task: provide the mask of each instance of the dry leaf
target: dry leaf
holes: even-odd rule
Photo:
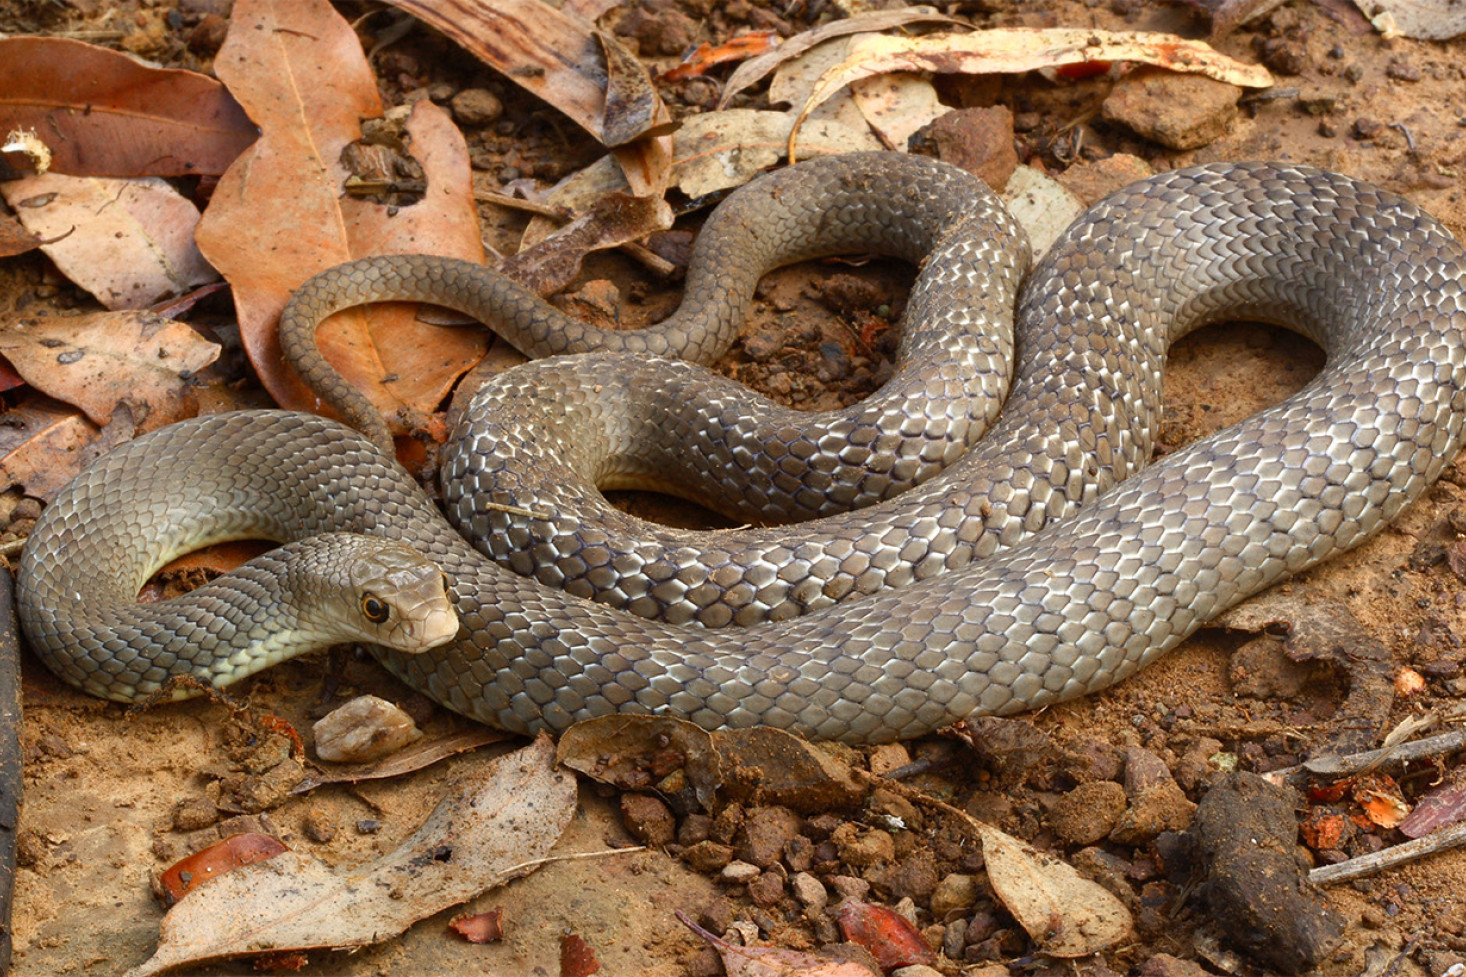
[[[285,845],[273,836],[255,832],[245,832],[230,836],[176,862],[161,874],[157,884],[166,905],[172,906],[197,887],[242,866],[271,858],[288,850]]]
[[[1389,16],[1388,27],[1394,33],[1412,38],[1432,40],[1447,40],[1466,32],[1466,5],[1457,0],[1354,0],[1361,11],[1379,27],[1383,16]]]
[[[672,226],[675,216],[669,204],[660,197],[637,197],[614,193],[601,198],[591,210],[528,248],[505,260],[500,266],[499,271],[541,297],[553,294],[570,284],[579,272],[585,255],[592,251],[613,248]]]
[[[675,137],[673,183],[693,198],[741,185],[762,171],[776,165],[785,155],[794,119],[789,113],[740,109],[701,114],[688,119]],[[807,156],[882,149],[880,142],[867,130],[856,130],[835,122],[813,120],[798,135],[796,154]]]
[[[216,81],[196,72],[148,67],[123,54],[70,39],[34,37],[0,38],[0,135],[22,127],[35,130],[52,152],[52,170],[76,176],[139,177],[221,173],[256,137],[256,129],[227,91]]]
[[[717,65],[734,61],[740,61],[766,53],[781,42],[777,33],[770,30],[761,30],[739,35],[716,47],[705,41],[699,44],[697,48],[685,55],[677,66],[662,73],[660,77],[664,81],[679,81],[703,75],[711,68]]]
[[[641,115],[634,118],[623,112],[611,112],[612,134],[607,136],[608,103],[605,43],[621,46],[610,38],[598,38],[598,32],[587,22],[567,15],[540,0],[390,0],[394,4],[436,28],[486,64],[558,110],[608,146],[620,145],[666,127],[672,119],[660,99],[643,102],[621,95],[617,99],[640,104]],[[629,52],[615,60],[619,67],[637,61]],[[635,70],[644,78],[647,91],[654,87],[639,63]]]
[[[1068,863],[1044,853],[985,823],[974,822],[981,836],[988,877],[995,894],[1043,952],[1059,958],[1074,958],[1095,953],[1118,942],[1129,933],[1133,919],[1118,898],[1096,883],[1084,878]]]
[[[353,783],[365,780],[389,778],[422,769],[444,758],[504,740],[508,734],[475,724],[458,732],[432,739],[419,740],[389,756],[377,761],[361,764],[341,764],[309,774],[291,790],[291,794],[301,794],[328,783]]]
[[[0,326],[0,351],[33,387],[82,409],[97,426],[108,424],[117,406],[127,404],[139,432],[153,430],[197,413],[191,378],[217,358],[221,349],[186,325],[142,310],[73,316],[18,319]]]
[[[721,778],[719,759],[710,734],[693,723],[669,717],[638,715],[613,715],[577,722],[561,736],[556,761],[599,781],[629,790],[643,791],[652,790],[671,795],[689,792],[709,811]]]
[[[15,218],[7,214],[0,214],[0,258],[13,256],[27,252],[40,246],[40,239],[30,232]]]
[[[893,73],[853,82],[850,87],[854,103],[885,145],[899,151],[905,151],[911,135],[952,109],[940,103],[935,87],[927,78],[908,73]]]
[[[129,972],[129,977],[143,977],[176,967],[218,959],[283,950],[363,946],[394,937],[418,920],[458,904],[532,870],[560,837],[575,810],[577,793],[574,776],[555,768],[553,741],[543,735],[531,745],[494,761],[454,794],[444,799],[418,830],[397,849],[374,862],[341,872],[293,851],[231,871],[177,904],[163,920],[160,947],[150,960]]]
[[[727,942],[695,923],[680,909],[674,912],[678,920],[716,949],[722,960],[727,977],[876,977],[871,970],[855,962],[838,960],[809,953],[770,947],[744,947]]]
[[[324,0],[239,0],[232,9],[230,33],[215,62],[215,70],[262,128],[262,137],[223,177],[197,230],[200,248],[233,285],[244,345],[268,392],[284,407],[317,410],[319,402],[283,364],[275,326],[290,293],[316,272],[359,256],[394,252],[435,253],[479,262],[483,260],[466,146],[444,111],[426,100],[418,102],[408,122],[412,153],[423,165],[428,190],[422,202],[397,209],[340,195],[348,174],[340,159],[342,148],[360,136],[359,120],[382,114],[377,88],[353,30]],[[437,407],[458,376],[482,356],[488,340],[483,330],[442,328],[415,321],[411,306],[392,304],[341,313],[322,326],[317,338],[326,357],[391,420],[401,412],[424,415]]]
[[[48,501],[83,468],[95,454],[89,449],[99,440],[100,431],[75,409],[43,396],[34,396],[6,410],[6,425],[0,425],[0,491],[19,486],[26,495]]]
[[[1398,826],[1402,834],[1411,839],[1422,837],[1434,831],[1457,824],[1466,819],[1466,767],[1458,766],[1447,775],[1445,782],[1427,791],[1417,802],[1413,810]]]
[[[560,943],[560,977],[587,977],[600,972],[601,965],[594,951],[578,933],[563,933]]]
[[[0,184],[0,191],[27,229],[46,241],[40,247],[68,278],[94,295],[108,309],[137,309],[219,278],[194,244],[194,232],[200,216],[195,206],[160,178],[129,180],[66,176],[49,172]]]
[[[854,899],[847,899],[839,905],[836,918],[842,934],[846,940],[864,947],[872,953],[884,972],[904,967],[919,965],[930,966],[936,962],[936,954],[913,923],[900,914],[887,907],[874,905]]]
[[[836,92],[855,81],[893,72],[926,71],[973,74],[1014,73],[1067,65],[1120,61],[1153,64],[1172,70],[1200,74],[1244,87],[1267,87],[1273,83],[1266,69],[1229,59],[1204,43],[1161,33],[1058,29],[991,29],[966,35],[953,33],[916,37],[871,35],[852,42],[846,60],[825,74],[797,115],[795,131],[813,109]]]
[[[475,914],[463,914],[456,916],[449,921],[448,927],[469,942],[480,944],[499,941],[503,936],[502,918],[504,910],[501,906],[488,911]]]
[[[725,108],[736,95],[781,65],[832,39],[857,34],[877,32],[916,23],[964,24],[961,20],[937,12],[928,7],[911,7],[864,13],[831,22],[793,36],[771,51],[743,63],[727,80],[718,107]]]

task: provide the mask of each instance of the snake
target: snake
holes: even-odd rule
[[[680,716],[706,728],[774,725],[816,738],[868,744],[921,735],[973,715],[1011,715],[1104,689],[1144,668],[1221,612],[1276,582],[1358,545],[1396,517],[1453,461],[1466,429],[1466,253],[1438,222],[1401,197],[1349,177],[1291,163],[1212,163],[1163,173],[1120,190],[1083,213],[1024,279],[1017,299],[1012,390],[983,440],[922,477],[905,491],[812,520],[829,538],[819,555],[805,554],[802,523],[735,592],[770,572],[798,577],[822,564],[838,591],[840,566],[896,568],[914,535],[916,564],[944,564],[929,574],[902,570],[871,594],[857,586],[797,615],[720,628],[643,616],[644,608],[562,591],[501,565],[471,539],[477,503],[447,498],[448,512],[469,507],[469,532],[461,532],[379,442],[335,421],[298,411],[244,411],[201,416],[140,437],[104,455],[48,504],[26,545],[19,572],[21,620],[31,647],[62,677],[93,694],[125,701],[172,693],[178,677],[222,687],[287,656],[335,640],[367,641],[388,669],[447,708],[511,732],[557,731],[585,718],[630,712]],[[1166,350],[1198,326],[1229,319],[1278,323],[1324,348],[1324,368],[1285,401],[1152,462]],[[537,404],[559,427],[515,435],[560,457],[565,470],[530,460],[525,476],[544,485],[618,465],[583,444],[617,440],[632,388],[656,404],[653,376],[704,378],[699,368],[635,347],[530,363],[533,381],[505,379],[490,396]],[[248,536],[287,544],[194,594],[138,610],[136,588],[163,559],[211,540]],[[813,189],[794,216],[808,238],[881,170],[950,174],[946,164],[887,154],[851,154],[791,166]],[[340,549],[395,546],[379,569],[335,583],[336,635],[287,605],[323,590],[312,548]],[[471,481],[520,449],[495,442],[492,427],[523,423],[519,408],[486,421],[466,412],[444,471]],[[967,271],[941,255],[981,252],[936,233],[917,280],[917,318],[962,302]],[[864,196],[875,224],[900,225],[915,196],[938,218],[970,207],[969,191],[932,201],[937,180],[901,178],[911,190]],[[605,532],[584,523],[568,531],[595,578],[640,569],[605,553]],[[757,207],[738,221],[748,239],[767,230]],[[864,457],[852,465],[880,475],[887,457]],[[713,248],[713,280],[734,279]],[[861,494],[839,481],[837,509]],[[575,522],[554,510],[530,522]],[[530,307],[531,328],[556,332]],[[1015,262],[1022,251],[1010,241],[997,248]]]

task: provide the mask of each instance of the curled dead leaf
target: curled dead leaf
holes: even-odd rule
[[[496,759],[439,804],[418,830],[395,850],[368,864],[340,871],[310,857],[292,851],[231,871],[176,905],[163,920],[160,944],[152,959],[129,972],[129,977],[142,977],[189,964],[272,951],[369,945],[395,936],[420,919],[466,901],[484,891],[533,871],[563,832],[575,810],[577,791],[575,778],[554,764],[554,743],[544,735],[529,746]]]
[[[239,867],[275,857],[289,849],[275,837],[255,832],[247,832],[230,836],[180,860],[164,871],[158,878],[158,887],[165,904],[171,907],[198,886],[210,882]]]

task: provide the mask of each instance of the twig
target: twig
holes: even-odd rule
[[[1438,852],[1466,844],[1466,822],[1460,822],[1420,838],[1391,847],[1378,852],[1312,870],[1308,876],[1309,881],[1317,886],[1353,879]]]
[[[572,853],[548,856],[518,864],[509,868],[502,874],[506,875],[554,862],[595,858],[639,852],[648,850],[648,846],[635,846],[625,848],[611,849],[589,852]]]
[[[1466,729],[1457,729],[1439,735],[1383,748],[1345,756],[1328,756],[1315,758],[1304,764],[1271,772],[1265,776],[1274,783],[1280,784],[1307,774],[1323,776],[1345,776],[1374,768],[1387,761],[1409,761],[1449,753],[1466,747]]]

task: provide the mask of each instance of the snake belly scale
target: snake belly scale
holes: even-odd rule
[[[1013,394],[986,441],[906,494],[824,522],[838,546],[858,547],[865,520],[899,508],[912,493],[962,517],[932,534],[963,541],[964,566],[789,619],[744,628],[692,629],[558,592],[491,562],[453,528],[410,477],[359,435],[334,422],[291,412],[243,412],[188,420],[118,448],[80,476],[42,515],[21,562],[22,621],[32,645],[58,673],[95,694],[134,699],[180,673],[222,685],[269,663],[220,653],[219,638],[169,643],[166,654],[135,633],[110,630],[97,608],[131,600],[128,589],[182,516],[195,536],[260,535],[285,541],[350,531],[404,542],[447,572],[461,625],[454,640],[423,652],[379,649],[379,657],[410,684],[457,711],[509,730],[560,729],[579,719],[623,710],[679,714],[707,727],[765,723],[856,743],[918,735],[974,713],[1007,714],[1071,698],[1118,682],[1167,651],[1211,617],[1281,578],[1360,543],[1419,495],[1461,448],[1466,407],[1466,254],[1439,224],[1399,197],[1336,174],[1282,164],[1217,164],[1162,174],[1096,204],[1049,252],[1022,289]],[[1316,340],[1328,354],[1324,370],[1290,399],[1144,468],[1157,426],[1159,382],[1168,345],[1193,327],[1226,318],[1279,322]],[[281,599],[242,586],[216,614],[253,625]],[[470,473],[492,465],[483,435],[459,443]],[[826,161],[829,194],[838,194],[844,175],[838,158]]]

